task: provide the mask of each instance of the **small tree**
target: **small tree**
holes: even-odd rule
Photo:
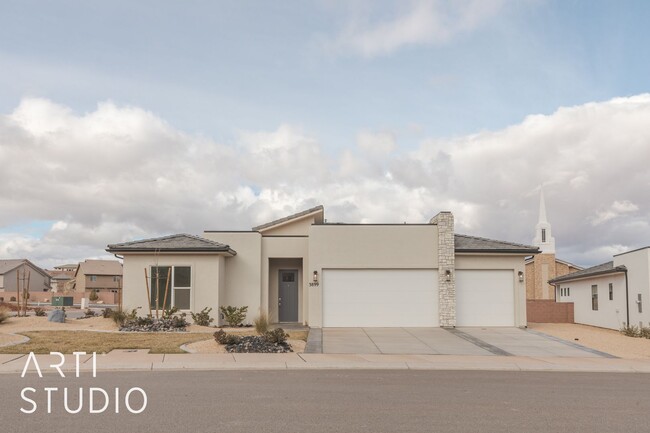
[[[89,300],[93,302],[97,301],[99,298],[97,291],[98,290],[93,289],[90,294],[89,296]]]
[[[241,325],[245,319],[248,307],[246,306],[241,307],[227,306],[221,306],[220,310],[229,326],[234,327]]]

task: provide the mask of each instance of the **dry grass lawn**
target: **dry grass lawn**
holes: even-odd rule
[[[69,354],[75,351],[107,353],[115,349],[151,349],[150,353],[186,353],[180,349],[181,345],[207,339],[205,333],[190,333],[186,332],[170,333],[125,333],[81,331],[36,331],[20,333],[30,338],[30,341],[22,344],[0,348],[0,354],[25,354],[32,352],[39,354],[47,354],[55,351]]]

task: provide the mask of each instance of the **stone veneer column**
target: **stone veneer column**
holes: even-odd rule
[[[438,225],[438,268],[439,290],[439,323],[441,327],[455,327],[456,323],[456,301],[455,278],[455,253],[454,230],[454,218],[452,212],[441,212],[431,219],[429,223]],[[446,270],[450,270],[450,277],[448,281]]]

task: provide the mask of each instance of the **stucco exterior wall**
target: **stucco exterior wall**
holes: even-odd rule
[[[207,306],[213,308],[211,314],[213,318],[217,319],[219,315],[218,310],[219,304],[219,283],[224,281],[222,275],[224,271],[225,260],[223,256],[211,254],[161,254],[156,257],[157,264],[154,260],[152,255],[124,254],[123,270],[124,276],[123,304],[125,309],[139,308],[139,314],[144,315],[149,314],[147,292],[144,271],[145,267],[150,277],[151,266],[191,266],[191,279],[192,289],[190,299],[190,307],[192,311],[199,311]]]
[[[617,330],[621,328],[626,321],[625,278],[624,274],[614,274],[563,283],[558,286],[564,289],[569,287],[569,296],[562,296],[558,288],[557,302],[574,302],[574,317],[575,323],[584,324]],[[592,310],[591,288],[593,284],[598,286],[598,311]],[[613,300],[609,301],[609,283],[613,283]],[[632,313],[629,321],[634,324]]]
[[[237,255],[225,258],[224,269],[224,283],[221,287],[220,306],[230,305],[239,307],[248,306],[247,322],[251,322],[260,312],[262,296],[261,291],[262,254],[261,235],[256,232],[205,232],[202,236],[208,239],[226,244],[236,251]]]
[[[627,268],[630,309],[630,324],[638,326],[640,321],[643,326],[650,326],[650,248],[647,248],[618,255],[614,257],[614,266],[619,266],[623,265]],[[639,314],[638,301],[638,295],[641,295],[641,302],[642,312]]]
[[[46,277],[27,264],[24,269],[29,273],[30,281],[29,280],[30,291],[37,292],[50,291],[50,278]],[[10,292],[15,292],[17,289],[17,280],[16,275],[19,270],[22,278],[23,267],[22,266],[7,272],[3,275],[2,287],[4,291]]]
[[[306,276],[311,276],[316,270],[321,278],[325,269],[437,269],[438,257],[438,227],[431,224],[413,225],[333,225],[313,225],[310,230],[308,254],[309,261],[304,267]],[[320,280],[316,286],[303,276],[307,288],[306,293],[309,301],[307,315],[309,326],[322,327],[322,298],[323,288]]]
[[[485,254],[456,254],[456,270],[509,270],[513,271],[514,302],[515,304],[515,325],[520,327],[527,326],[526,311],[526,287],[525,283],[519,281],[518,273],[525,271],[524,257],[520,255],[503,255],[495,254],[491,255]]]
[[[96,275],[96,281],[91,281],[91,275],[85,275],[83,279],[85,280],[85,290],[100,289],[118,289],[121,285],[121,281],[114,281],[114,276],[102,275]],[[117,277],[121,279],[121,275]]]
[[[544,253],[535,255],[532,261],[525,265],[526,295],[527,299],[555,299],[554,286],[548,284],[548,280],[569,274],[579,269],[557,260],[555,254]]]

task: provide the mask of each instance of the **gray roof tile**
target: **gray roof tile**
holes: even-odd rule
[[[115,253],[126,252],[154,252],[158,251],[163,252],[228,252],[234,255],[237,253],[227,245],[197,236],[186,234],[176,234],[173,235],[155,238],[108,245],[107,251]]]
[[[587,277],[627,271],[625,266],[620,266],[614,267],[613,260],[605,263],[558,277],[549,281],[550,284],[559,283]]]
[[[522,244],[509,242],[459,234],[455,234],[455,252],[476,252],[515,253],[534,254],[539,253],[538,247]]]

